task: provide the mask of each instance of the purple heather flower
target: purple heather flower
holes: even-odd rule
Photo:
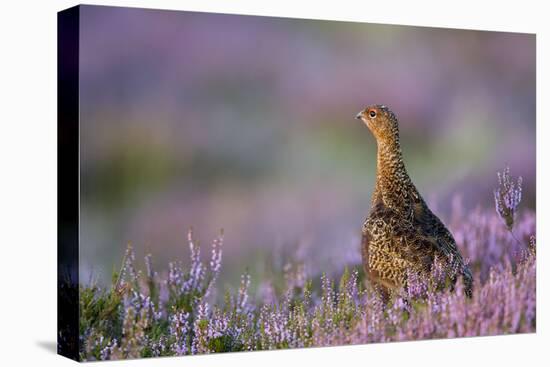
[[[191,344],[191,354],[203,353],[207,353],[210,351],[207,344],[208,338],[208,331],[210,322],[209,311],[209,306],[207,302],[202,302],[197,305],[197,312],[194,323],[193,322],[194,337]]]
[[[145,257],[146,273],[147,277],[150,279],[151,279],[157,274],[153,271],[152,262],[152,256],[151,254],[147,254]]]
[[[222,247],[221,249],[223,242],[223,232],[222,232],[219,237],[218,237],[213,241],[211,253],[211,257],[210,266],[212,273],[217,275],[219,272],[221,267],[222,257]]]
[[[408,271],[407,276],[407,299],[413,299],[423,297],[426,293],[428,289],[428,279],[417,272],[413,271]]]
[[[359,303],[359,296],[360,294],[358,286],[358,281],[359,273],[357,269],[354,269],[351,273],[350,277],[345,285],[345,291],[348,297],[354,301],[354,303]]]
[[[249,294],[248,296],[248,292],[250,285],[250,276],[248,273],[244,273],[246,274],[241,275],[241,284],[239,290],[237,302],[237,312],[240,313],[244,311],[245,311],[247,305]]]
[[[516,182],[510,177],[509,167],[506,167],[502,173],[497,172],[498,180],[498,188],[494,190],[495,205],[497,213],[503,221],[508,229],[512,230],[514,223],[516,211],[522,196],[522,176],[519,177]]]
[[[196,289],[203,279],[204,277],[204,266],[200,259],[200,248],[199,243],[194,241],[192,228],[188,230],[188,241],[190,249],[191,259],[191,268],[189,274],[189,278],[183,285],[183,289],[185,293],[189,293],[192,289]]]
[[[167,265],[169,266],[168,277],[167,282],[169,286],[176,288],[180,288],[183,278],[184,275],[182,271],[180,266],[178,266],[178,264],[174,262],[171,262]]]
[[[103,360],[108,360],[117,346],[117,342],[116,338],[109,343],[104,347],[101,349],[100,354],[100,359]],[[102,336],[101,340],[102,342],[103,338]]]
[[[222,259],[223,229],[217,238],[213,241],[211,253],[210,268],[210,275],[208,283],[205,292],[204,297],[208,296],[219,275],[221,267]]]
[[[118,279],[117,283],[117,287],[120,286],[124,286],[126,281],[125,278],[128,278],[129,283],[136,288],[139,288],[137,283],[138,279],[138,274],[135,269],[135,253],[131,244],[129,243],[126,249],[121,270]]]
[[[169,331],[174,340],[170,347],[173,352],[177,355],[183,355],[189,352],[188,348],[189,326],[189,313],[180,311],[173,314],[170,319]],[[162,350],[162,345],[157,345],[156,347],[158,351]]]
[[[322,295],[321,298],[322,306],[325,311],[329,313],[333,310],[334,306],[334,292],[331,280],[323,273],[321,277],[321,291]]]
[[[165,335],[161,335],[158,340],[151,343],[151,349],[153,356],[157,357],[162,355],[168,351],[167,341],[167,337]],[[175,355],[180,355],[185,354],[185,350],[181,353],[180,354],[181,350],[177,349],[171,349],[177,354]]]

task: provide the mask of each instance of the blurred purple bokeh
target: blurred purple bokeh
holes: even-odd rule
[[[227,280],[246,268],[260,272],[267,258],[298,250],[322,270],[359,254],[357,247],[362,220],[368,212],[375,175],[375,143],[368,130],[353,118],[366,104],[382,103],[391,107],[400,119],[401,139],[407,168],[417,186],[445,222],[449,220],[452,198],[460,194],[467,208],[492,206],[496,172],[508,164],[513,175],[524,176],[524,208],[535,209],[535,35],[382,25],[356,23],[122,8],[82,6],[81,15],[81,260],[83,281],[91,275],[104,282],[119,264],[128,241],[142,254],[150,251],[159,262],[186,257],[185,232],[192,225],[200,238],[213,238],[220,228],[225,228],[224,272]]]

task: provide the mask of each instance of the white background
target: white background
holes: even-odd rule
[[[4,1],[0,7],[0,246],[0,365],[67,365],[74,363],[55,354],[56,318],[56,12],[77,4],[73,1],[27,1]],[[547,161],[549,132],[548,92],[550,67],[548,19],[544,19],[544,1],[457,1],[451,4],[441,1],[334,1],[328,2],[268,1],[184,1],[150,0],[146,1],[119,1],[89,2],[93,4],[130,6],[354,21],[537,33],[537,193],[538,221],[537,334],[372,345],[269,352],[239,353],[206,356],[141,360],[109,363],[127,366],[141,366],[153,364],[157,366],[272,365],[333,365],[341,363],[351,365],[460,365],[523,366],[549,363],[549,337],[548,266],[548,214],[549,182]]]

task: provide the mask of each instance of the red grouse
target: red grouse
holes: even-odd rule
[[[356,117],[365,123],[377,141],[377,167],[376,184],[372,196],[370,212],[362,227],[362,243],[361,247],[364,269],[369,280],[386,298],[395,291],[407,287],[407,278],[412,274],[429,276],[436,258],[444,267],[448,273],[444,275],[454,284],[458,276],[462,276],[466,295],[471,297],[473,282],[471,272],[465,264],[452,235],[442,222],[429,208],[419,193],[408,174],[403,161],[399,140],[398,121],[394,113],[384,105],[373,105],[365,108]]]

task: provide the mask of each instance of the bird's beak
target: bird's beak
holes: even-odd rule
[[[355,117],[357,119],[362,119],[364,111],[360,111]]]

